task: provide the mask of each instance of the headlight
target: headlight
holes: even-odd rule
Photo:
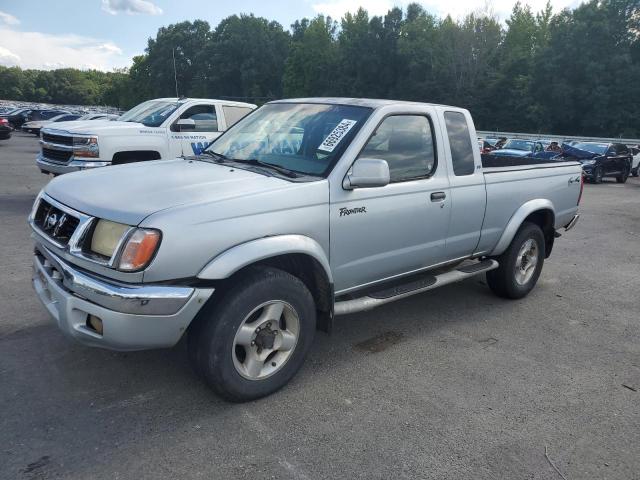
[[[127,239],[123,245],[117,267],[120,271],[137,271],[146,267],[154,257],[160,243],[161,235],[158,230],[137,228]]]
[[[591,159],[589,160],[583,160],[582,163],[584,165],[594,165],[596,162],[596,160]]]
[[[99,156],[98,138],[94,136],[89,137],[73,137],[73,153],[74,157],[87,158],[98,158]]]
[[[122,224],[102,219],[100,219],[96,225],[91,240],[91,251],[106,257],[110,258],[116,253],[116,249],[121,241],[126,231],[132,227]]]

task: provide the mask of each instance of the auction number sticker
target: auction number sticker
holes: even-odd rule
[[[326,152],[333,152],[333,151],[343,138],[358,121],[347,119],[343,119],[331,132],[324,140],[317,149]]]

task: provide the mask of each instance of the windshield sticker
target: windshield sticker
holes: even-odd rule
[[[343,138],[357,122],[356,120],[343,119],[324,140],[317,149],[326,152],[333,152],[333,151]]]

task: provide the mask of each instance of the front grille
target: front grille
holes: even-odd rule
[[[71,159],[72,153],[71,151],[67,151],[51,149],[47,148],[42,148],[42,154],[46,159],[51,160],[58,163],[67,163]]]
[[[46,142],[70,146],[73,146],[73,137],[71,136],[58,135],[42,132],[42,140]]]
[[[71,215],[52,205],[42,198],[34,216],[34,223],[39,229],[56,242],[62,245],[66,246],[79,224],[79,220],[76,216]]]

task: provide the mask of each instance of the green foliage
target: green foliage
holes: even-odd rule
[[[491,13],[473,13],[460,20],[436,18],[415,2],[403,9],[396,7],[383,16],[370,16],[364,8],[345,15],[339,22],[323,16],[295,21],[288,33],[278,23],[252,15],[235,15],[225,18],[213,30],[206,21],[181,22],[160,29],[155,38],[149,39],[145,54],[135,57],[129,69],[111,72],[65,70],[39,71],[0,67],[0,98],[58,103],[105,104],[128,108],[148,98],[175,95],[174,54],[179,95],[239,99],[261,103],[275,97],[340,96],[392,98],[459,105],[470,109],[480,129],[613,136],[640,136],[640,117],[635,110],[640,101],[640,7],[637,0],[589,0],[574,9],[553,13],[550,3],[539,13],[518,2],[503,26]]]

